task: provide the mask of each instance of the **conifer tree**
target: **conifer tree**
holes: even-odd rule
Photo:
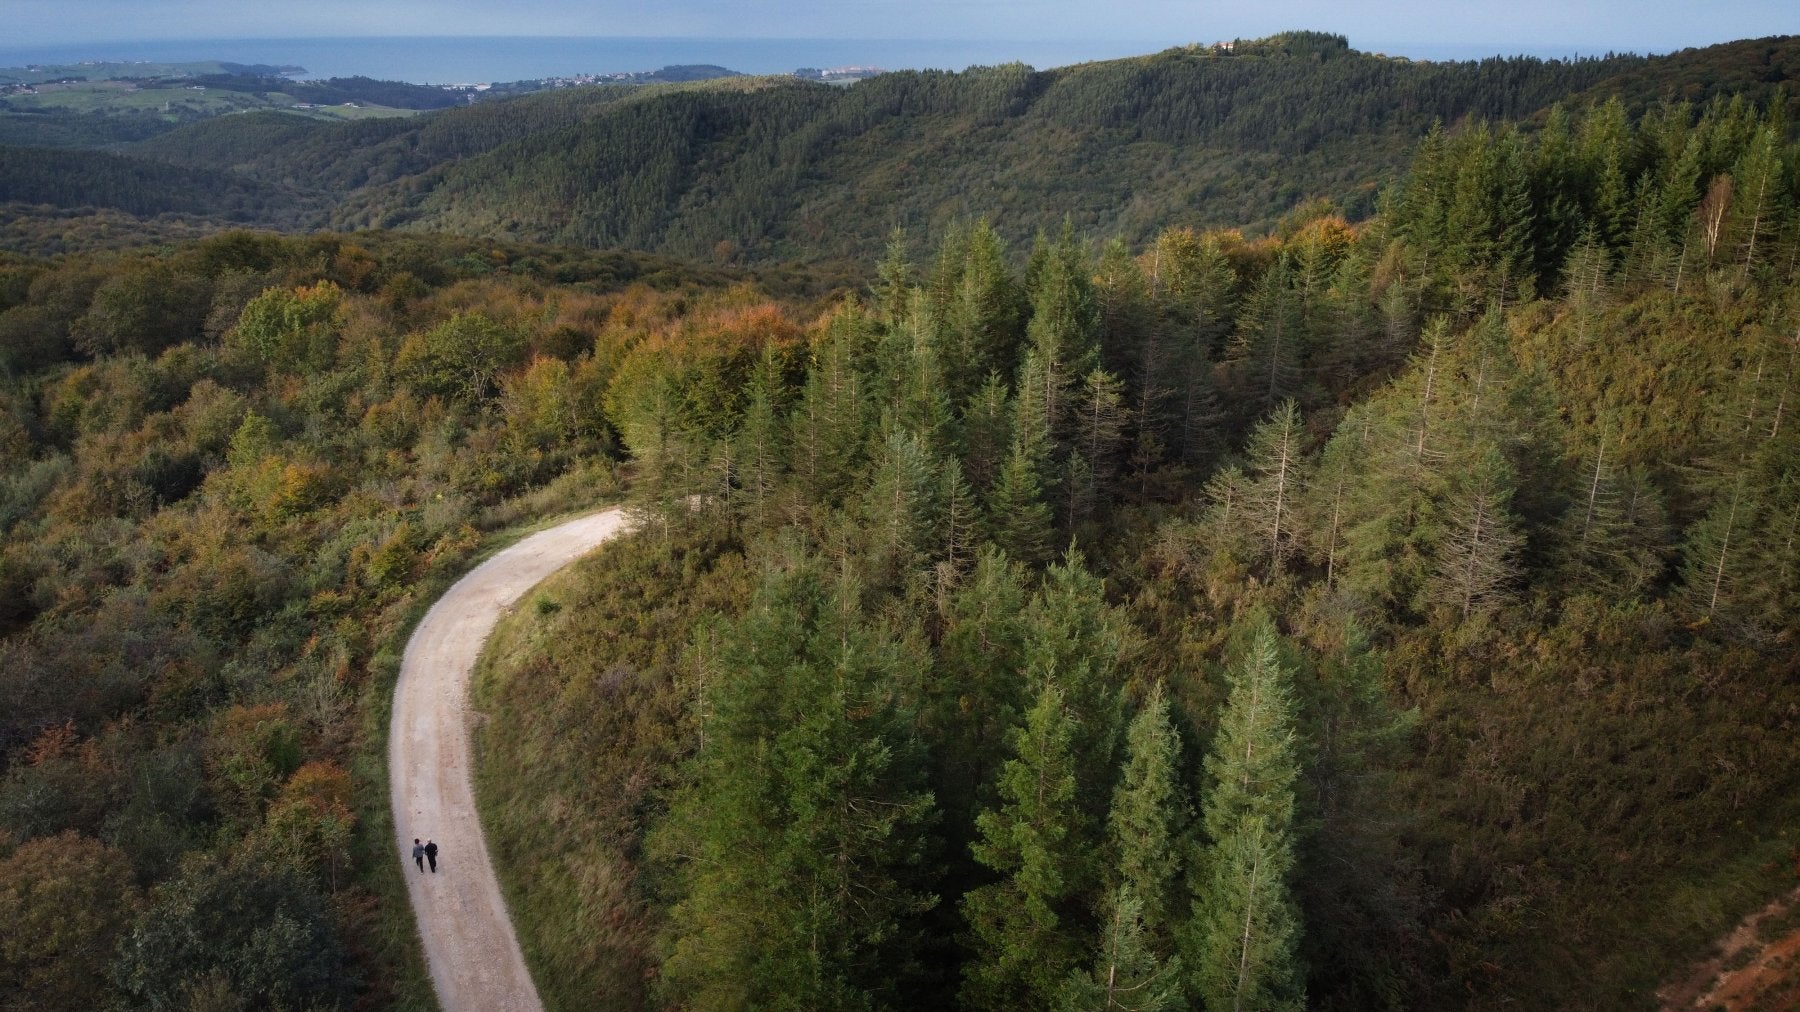
[[[806,503],[836,504],[864,451],[868,411],[864,381],[856,366],[856,357],[869,336],[866,319],[852,303],[841,308],[824,334],[815,342],[814,359],[795,411],[790,414],[788,443],[793,449],[792,469]]]
[[[1160,682],[1156,684],[1127,730],[1126,765],[1113,797],[1108,822],[1118,889],[1128,890],[1151,946],[1158,949],[1174,939],[1175,891],[1181,866],[1180,843],[1192,813],[1180,784],[1180,742],[1170,721],[1169,704]],[[1109,899],[1117,905],[1117,889]]]
[[[1441,544],[1436,549],[1435,579],[1430,593],[1441,605],[1453,608],[1465,622],[1473,613],[1498,599],[1519,574],[1516,556],[1523,542],[1511,514],[1512,472],[1497,450],[1488,449],[1471,462],[1470,469],[1453,494]]]
[[[924,785],[924,757],[912,735],[914,718],[894,690],[917,682],[920,657],[898,642],[864,628],[851,584],[829,592],[808,565],[792,571],[771,573],[747,616],[722,631],[722,662],[735,676],[708,683],[704,745],[692,761],[690,784],[676,794],[667,823],[650,842],[651,850],[672,865],[677,900],[670,911],[668,945],[658,986],[666,999],[697,1007],[868,1007],[896,1000],[913,974],[919,915],[936,903],[918,874],[934,804]]]
[[[751,379],[746,406],[735,437],[738,483],[737,510],[741,519],[755,528],[765,527],[772,521],[786,456],[785,441],[780,415],[784,393],[779,355],[772,349],[766,349]]]
[[[978,862],[1002,876],[998,881],[972,890],[964,895],[963,910],[972,931],[973,956],[964,966],[963,1002],[974,1008],[1050,1007],[1056,1000],[1081,952],[1067,920],[1082,884],[1091,877],[1092,852],[1081,846],[1089,836],[1088,820],[1078,802],[1075,743],[1078,726],[1056,681],[1043,681],[1023,725],[1012,734],[1012,758],[1005,763],[999,785],[999,806],[978,818],[979,837],[972,850]]]
[[[1275,631],[1264,619],[1255,626],[1242,656],[1227,670],[1230,692],[1205,768],[1211,787],[1203,805],[1203,823],[1208,841],[1194,886],[1194,906],[1187,930],[1184,956],[1195,990],[1208,1010],[1297,1009],[1305,1005],[1304,976],[1296,956],[1302,930],[1292,894],[1294,787],[1299,770],[1295,749],[1291,675],[1280,659]]]
[[[1592,325],[1606,305],[1610,289],[1611,273],[1610,256],[1595,230],[1591,228],[1583,232],[1570,254],[1563,271],[1566,299],[1578,322],[1577,337],[1584,342],[1589,340]]]
[[[985,382],[963,409],[960,424],[963,463],[972,488],[985,494],[994,485],[1007,458],[1013,437],[1012,420],[1013,413],[1005,383],[997,373],[988,375]]]
[[[1213,366],[1224,336],[1231,332],[1237,278],[1217,236],[1198,236],[1190,229],[1173,229],[1161,234],[1147,255],[1147,275],[1155,316],[1151,324],[1160,344],[1168,344],[1167,355],[1139,365],[1133,378],[1142,396],[1157,377],[1167,375],[1168,446],[1182,463],[1199,468],[1209,462],[1219,449],[1220,408]],[[1143,420],[1136,418],[1140,441],[1144,438]]]
[[[1026,598],[1023,567],[991,545],[981,549],[967,578],[957,585],[946,602],[928,723],[942,746],[939,750],[941,791],[952,839],[966,839],[978,803],[992,803],[992,778],[1000,766],[1012,732],[1032,698],[1023,673]]]
[[[1037,402],[1044,416],[1047,437],[1053,441],[1061,437],[1072,406],[1071,389],[1096,365],[1099,313],[1087,268],[1086,256],[1073,236],[1072,226],[1065,224],[1062,236],[1051,247],[1038,278],[1027,335],[1031,363],[1021,370],[1020,389],[1035,385]]]
[[[890,233],[885,257],[878,269],[876,292],[876,306],[881,322],[891,331],[903,330],[914,309],[913,294],[915,290],[912,265],[909,261],[905,231],[896,226]]]
[[[932,338],[935,329],[921,298],[915,298],[913,311],[904,329],[896,335],[890,403],[896,423],[918,436],[935,452],[950,451],[951,402],[942,364]]]
[[[1682,571],[1682,583],[1691,608],[1708,621],[1734,609],[1747,566],[1746,531],[1758,507],[1746,475],[1740,474],[1728,492],[1720,497],[1713,507],[1688,535],[1684,550],[1685,560]]]
[[[862,506],[872,574],[888,586],[897,586],[933,547],[927,542],[938,511],[936,469],[931,454],[916,437],[902,430],[890,433],[879,448]]]
[[[1116,239],[1105,244],[1096,268],[1093,287],[1098,319],[1097,338],[1102,366],[1117,375],[1130,378],[1135,388],[1142,363],[1157,360],[1162,352],[1151,329],[1153,312],[1149,283],[1142,266],[1122,241]]]
[[[1527,299],[1535,286],[1535,250],[1532,244],[1536,216],[1532,205],[1530,179],[1522,142],[1516,130],[1508,128],[1501,137],[1499,153],[1496,210],[1499,227],[1494,250],[1494,280],[1490,296],[1502,304],[1511,303],[1516,293],[1524,293]]]
[[[953,455],[939,459],[935,501],[938,511],[936,531],[937,541],[935,554],[953,575],[959,575],[973,564],[977,548],[984,539],[985,523],[974,495],[963,475],[961,464]]]
[[[1768,255],[1772,219],[1776,219],[1781,209],[1782,186],[1780,182],[1784,169],[1780,155],[1781,141],[1773,127],[1758,129],[1731,175],[1740,182],[1739,200],[1732,207],[1729,231],[1741,246],[1741,275],[1747,278],[1755,266]]]
[[[984,218],[968,233],[961,270],[946,306],[938,317],[946,336],[940,346],[953,399],[963,399],[975,391],[975,385],[991,372],[1011,375],[1015,367],[1023,312],[1021,292],[1006,266],[1002,240]]]
[[[994,542],[1011,556],[1028,564],[1040,563],[1048,557],[1052,532],[1050,507],[1046,504],[1043,483],[1039,475],[1040,454],[1021,441],[1015,439],[987,500],[987,513]]]
[[[1046,487],[1052,449],[1049,430],[1050,420],[1043,398],[1043,385],[1034,378],[1042,374],[1035,349],[1028,353],[1022,384],[1012,406],[1012,443],[987,499],[987,510],[995,542],[1017,560],[1033,565],[1047,559],[1050,548],[1051,528],[1050,490]]]
[[[1777,627],[1800,606],[1800,471],[1790,470],[1782,474],[1768,498],[1760,536],[1755,547],[1755,566],[1762,578],[1757,581],[1755,598],[1760,618],[1771,627]]]
[[[1108,896],[1100,921],[1099,949],[1089,970],[1072,972],[1059,995],[1058,1008],[1070,1012],[1169,1012],[1182,1008],[1182,967],[1179,955],[1160,957],[1151,948],[1140,904],[1128,886],[1121,885]]]
[[[1667,537],[1666,515],[1658,493],[1639,471],[1620,471],[1609,455],[1607,441],[1603,439],[1589,461],[1582,461],[1578,488],[1556,531],[1561,553],[1560,567],[1566,588],[1602,591],[1617,597],[1642,593],[1662,572],[1661,556]]]
[[[1298,391],[1301,376],[1303,324],[1299,300],[1290,286],[1291,268],[1287,254],[1282,253],[1258,283],[1240,315],[1238,334],[1232,356],[1242,397],[1260,413],[1273,410],[1280,402]]]
[[[1078,449],[1071,448],[1064,461],[1059,481],[1062,525],[1065,530],[1075,531],[1092,520],[1095,513],[1099,491],[1093,467]]]
[[[1306,486],[1307,465],[1302,448],[1303,433],[1296,405],[1289,399],[1253,431],[1247,453],[1251,479],[1244,489],[1238,522],[1244,526],[1256,548],[1257,557],[1267,560],[1269,574],[1276,577],[1300,543],[1299,500]]]
[[[1364,1007],[1389,1001],[1403,976],[1404,952],[1420,940],[1420,906],[1403,837],[1415,819],[1397,779],[1419,712],[1397,710],[1389,700],[1382,663],[1357,624],[1348,620],[1297,677],[1300,717],[1308,743],[1298,797],[1301,822],[1309,827],[1300,845],[1297,895],[1307,927],[1301,948],[1315,980],[1331,980],[1337,1001],[1351,1007]]]
[[[1111,499],[1115,491],[1125,417],[1123,384],[1104,370],[1094,368],[1083,380],[1078,392],[1072,437],[1071,463],[1078,458],[1085,464],[1085,473],[1077,474],[1072,466],[1064,488],[1072,504],[1079,496],[1085,508],[1077,509],[1072,505],[1067,515],[1070,528],[1086,521],[1095,507]]]
[[[1123,724],[1120,670],[1123,656],[1133,646],[1128,621],[1105,601],[1104,581],[1088,569],[1078,553],[1071,547],[1060,561],[1047,567],[1042,584],[1025,612],[1024,674],[1034,684],[1055,680],[1066,697],[1066,705],[1078,721],[1075,740],[1080,804],[1085,807],[1092,825],[1103,826],[1117,773],[1117,755]],[[1099,841],[1094,839],[1092,849],[1099,850]]]

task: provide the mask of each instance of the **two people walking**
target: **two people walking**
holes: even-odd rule
[[[431,873],[436,873],[437,865],[438,845],[433,841],[427,841],[423,843],[415,837],[412,852],[412,857],[421,873],[425,871],[426,862],[429,861]]]

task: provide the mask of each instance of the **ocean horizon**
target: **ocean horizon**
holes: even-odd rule
[[[209,60],[306,68],[298,77],[308,79],[359,76],[424,84],[493,83],[590,74],[651,71],[672,65],[715,65],[750,74],[788,73],[805,67],[875,66],[890,70],[935,68],[959,71],[970,66],[1022,61],[1041,68],[1134,55],[1186,44],[1192,40],[1145,40],[1110,42],[1020,42],[1004,40],[495,37],[427,37],[166,40],[22,46],[0,45],[0,66],[97,62],[193,62]]]
[[[417,36],[413,37],[151,40],[25,46],[0,44],[0,66],[94,62],[226,62],[304,67],[303,79],[359,76],[424,84],[481,84],[594,74],[651,71],[670,65],[708,64],[750,74],[789,73],[797,69],[872,66],[888,70],[919,69],[963,70],[970,66],[1022,62],[1039,69],[1146,54],[1213,38],[1113,40],[798,39]],[[1356,48],[1422,59],[1469,59],[1514,52],[1557,59],[1575,54],[1439,45],[1360,45]]]

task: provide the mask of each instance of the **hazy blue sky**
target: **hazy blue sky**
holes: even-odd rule
[[[1202,0],[631,0],[315,0],[301,3],[248,0],[0,0],[9,43],[23,46],[115,40],[403,35],[679,36],[804,38],[1022,39],[1165,39],[1169,44],[1261,35],[1295,27],[1343,32],[1357,48],[1399,50],[1407,44],[1503,51],[1660,52],[1740,38],[1800,32],[1800,5],[1793,0],[1400,0],[1263,0],[1207,3]]]

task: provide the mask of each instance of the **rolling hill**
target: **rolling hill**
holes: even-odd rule
[[[562,89],[394,120],[328,124],[261,112],[201,121],[123,148],[120,156],[214,172],[321,198],[259,203],[256,223],[285,228],[396,228],[657,252],[730,261],[871,259],[895,226],[926,234],[954,220],[986,215],[1014,242],[1068,219],[1084,233],[1138,242],[1168,224],[1268,227],[1302,200],[1326,196],[1355,218],[1372,212],[1379,193],[1433,122],[1532,121],[1560,100],[1583,106],[1618,96],[1637,109],[1665,98],[1704,101],[1722,94],[1768,95],[1800,68],[1800,37],[1753,40],[1659,57],[1619,56],[1563,62],[1520,57],[1453,63],[1415,62],[1356,51],[1341,36],[1292,33],[1232,47],[1185,47],[1146,56],[1036,72],[1023,65],[887,74],[844,89],[790,78],[732,78],[683,84]],[[116,173],[76,173],[51,202],[57,206],[127,207],[139,213],[195,209],[191,186],[147,171],[126,194],[111,185]],[[242,223],[245,201],[233,200],[229,218]]]

